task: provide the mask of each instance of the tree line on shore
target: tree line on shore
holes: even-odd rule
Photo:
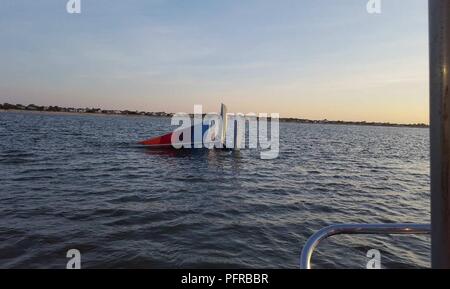
[[[78,113],[86,113],[107,114],[136,115],[159,116],[172,116],[172,113],[160,112],[145,112],[141,111],[119,110],[106,110],[98,108],[75,108],[71,107],[49,106],[41,106],[33,104],[26,105],[18,104],[13,104],[5,103],[0,105],[0,110],[13,110],[34,111],[55,112]]]
[[[132,115],[155,116],[170,117],[174,115],[173,113],[159,112],[129,111],[131,110],[106,110],[99,108],[80,108],[52,106],[41,106],[33,104],[26,105],[4,103],[0,105],[0,110],[13,110],[32,111],[55,112],[78,113],[103,114],[116,115]],[[346,125],[354,125],[377,126],[402,127],[413,127],[426,128],[429,126],[423,123],[409,124],[399,124],[384,122],[349,121],[318,120],[314,120],[294,118],[281,118],[280,122],[289,122],[311,124],[323,124]]]

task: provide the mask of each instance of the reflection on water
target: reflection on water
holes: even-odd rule
[[[273,160],[261,160],[258,151],[148,149],[137,145],[137,141],[172,130],[169,119],[148,117],[92,116],[13,113],[0,113],[0,170],[2,174],[0,222],[0,267],[6,268],[65,267],[67,249],[76,248],[82,252],[83,267],[148,268],[210,267],[215,268],[297,268],[300,250],[308,237],[322,227],[334,223],[429,222],[429,174],[428,129],[322,125],[280,124],[280,158]],[[373,248],[381,251],[383,267],[428,267],[429,237],[403,236],[386,237],[366,236],[340,236],[323,242],[313,259],[314,267],[365,268],[367,251]]]

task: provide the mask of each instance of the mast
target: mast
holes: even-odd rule
[[[437,269],[442,268],[450,268],[450,194],[449,190],[450,184],[450,102],[449,90],[450,78],[449,70],[450,68],[450,0],[429,0],[429,24],[430,58],[430,120],[431,154],[431,209],[432,231],[432,267]]]

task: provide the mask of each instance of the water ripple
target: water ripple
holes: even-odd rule
[[[0,268],[65,268],[67,249],[76,248],[82,252],[83,267],[89,268],[297,268],[300,249],[310,235],[319,229],[332,223],[377,222],[429,222],[429,168],[428,129],[319,125],[281,124],[280,158],[269,161],[259,160],[257,151],[178,151],[163,149],[151,150],[135,145],[136,141],[171,129],[169,118],[88,116],[15,113],[0,113],[2,136],[0,140],[0,169],[2,176],[0,222]],[[393,237],[341,236],[325,241],[314,256],[314,266],[321,268],[365,268],[366,252],[374,247],[383,253],[383,266],[392,268],[429,267],[429,238],[409,236]]]

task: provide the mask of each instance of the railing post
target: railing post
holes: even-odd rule
[[[348,234],[430,234],[431,228],[430,224],[342,224],[338,225],[332,225],[322,229],[309,238],[303,248],[300,258],[300,269],[311,269],[311,258],[314,251],[321,241],[335,235]]]
[[[430,48],[430,126],[431,148],[431,208],[432,230],[432,264],[433,268],[450,268],[450,197],[449,193],[450,181],[450,103],[449,91],[450,77],[449,71],[450,67],[450,0],[429,0],[429,26]]]

